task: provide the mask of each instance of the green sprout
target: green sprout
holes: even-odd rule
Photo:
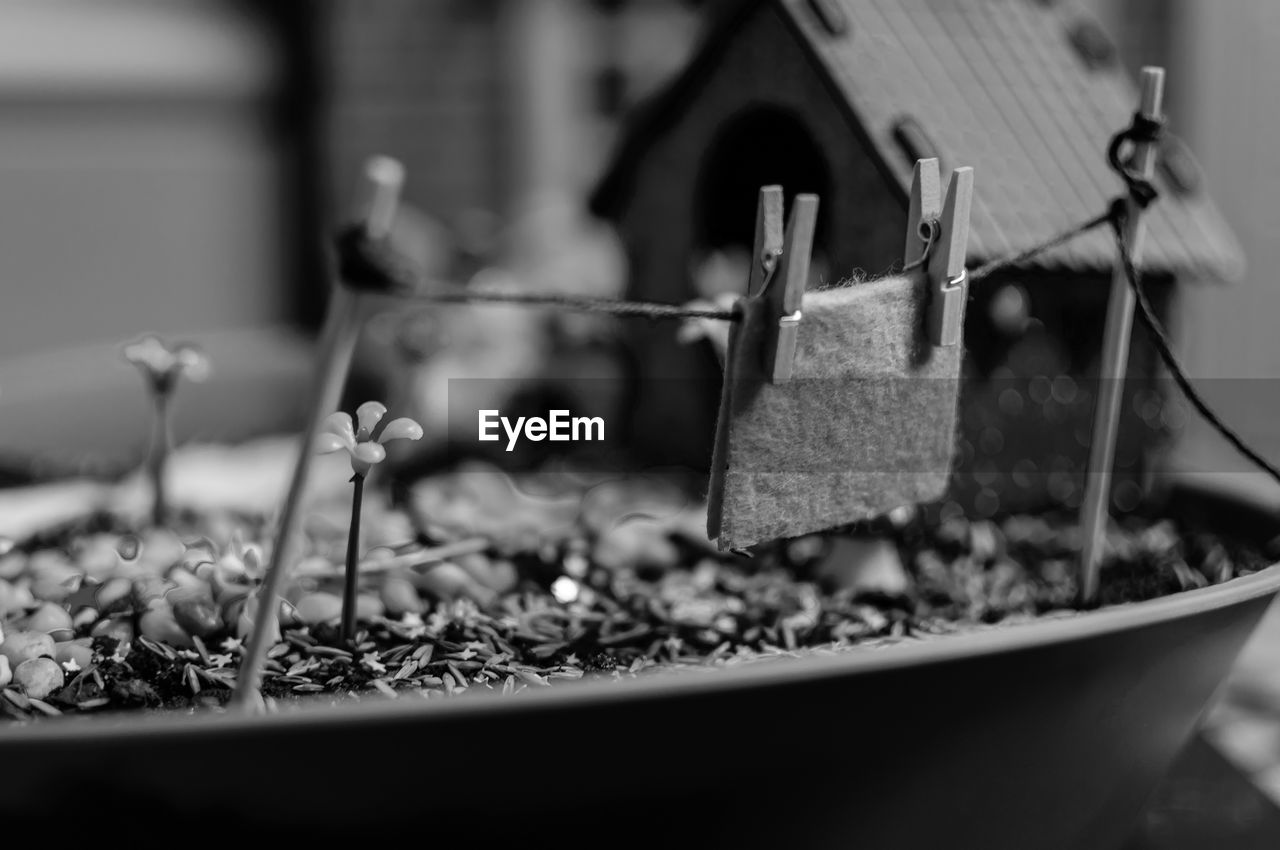
[[[123,352],[125,360],[137,366],[146,380],[153,404],[153,430],[146,466],[153,492],[152,521],[155,526],[163,526],[168,514],[165,474],[172,441],[170,414],[172,396],[180,378],[201,382],[209,376],[210,368],[207,356],[197,347],[187,344],[168,345],[157,336],[147,336],[126,346]]]
[[[419,440],[423,435],[423,428],[411,418],[397,418],[385,424],[381,429],[376,428],[388,410],[384,405],[374,400],[358,406],[355,427],[350,416],[344,412],[336,412],[327,417],[323,423],[314,448],[322,454],[343,450],[348,453],[352,469],[353,499],[346,558],[341,630],[341,637],[346,643],[355,639],[360,520],[364,480],[373,466],[385,459],[386,453],[383,444],[396,439]]]

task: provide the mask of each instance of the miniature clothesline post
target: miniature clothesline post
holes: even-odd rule
[[[1099,375],[1098,397],[1090,447],[1089,465],[1086,470],[1086,488],[1081,510],[1083,536],[1079,580],[1079,599],[1082,605],[1092,605],[1097,598],[1101,561],[1104,547],[1112,471],[1136,299],[1127,279],[1122,260],[1118,257],[1114,270],[1107,310]],[[1155,123],[1163,122],[1164,68],[1144,67],[1141,73],[1141,90],[1138,114]],[[1123,238],[1134,264],[1140,264],[1146,228],[1139,202],[1132,197],[1126,199]],[[1133,153],[1133,171],[1140,179],[1150,181],[1154,174],[1159,145],[1153,140],[1135,142]]]
[[[259,684],[268,640],[277,630],[281,588],[292,561],[302,493],[306,485],[319,427],[326,415],[338,407],[367,308],[361,292],[339,280],[333,288],[319,347],[319,366],[304,431],[284,504],[280,514],[269,565],[258,598],[252,633],[244,654],[233,697],[234,704],[245,710],[255,710],[260,703]],[[381,239],[389,234],[395,217],[404,180],[404,169],[400,163],[388,157],[373,157],[365,165],[362,184],[367,200],[364,206],[363,227],[368,238]]]

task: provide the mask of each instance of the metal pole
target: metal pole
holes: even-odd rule
[[[1098,394],[1086,479],[1086,490],[1081,510],[1083,541],[1079,580],[1079,598],[1082,605],[1094,604],[1098,591],[1100,566],[1104,546],[1117,432],[1128,359],[1135,302],[1121,263],[1117,257],[1110,290],[1099,375]],[[1139,113],[1156,121],[1162,118],[1164,68],[1146,67],[1142,69]],[[1127,205],[1124,236],[1134,263],[1140,263],[1145,233],[1142,210],[1131,198]],[[1143,179],[1153,179],[1158,150],[1156,142],[1144,142],[1134,146],[1134,169]]]

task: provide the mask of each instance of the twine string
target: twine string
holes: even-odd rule
[[[1175,353],[1171,339],[1159,320],[1142,283],[1141,274],[1133,260],[1123,232],[1123,215],[1112,222],[1124,276],[1135,296],[1137,315],[1146,329],[1157,352],[1182,394],[1204,420],[1226,440],[1236,451],[1280,484],[1280,469],[1247,443],[1242,436],[1213,409],[1195,386]]]
[[[1136,296],[1136,311],[1160,357],[1179,389],[1198,413],[1242,455],[1280,484],[1280,469],[1255,450],[1215,412],[1193,384],[1175,354],[1167,333],[1160,323],[1144,289],[1123,234],[1123,225],[1130,203],[1138,210],[1146,209],[1160,197],[1155,183],[1140,177],[1124,154],[1134,144],[1159,141],[1165,132],[1164,121],[1135,112],[1129,126],[1112,136],[1105,153],[1109,166],[1125,184],[1125,192],[1112,200],[1102,212],[1021,250],[990,260],[967,272],[970,284],[978,284],[1005,270],[1019,266],[1103,226],[1111,225],[1125,278]],[[742,320],[738,311],[548,292],[496,292],[451,285],[423,291],[410,265],[397,255],[386,240],[372,240],[359,228],[342,232],[338,241],[340,270],[344,271],[344,282],[353,288],[395,293],[417,301],[437,303],[491,303],[536,306],[654,320],[706,319],[733,322]],[[940,224],[933,219],[922,224],[921,238],[926,242],[922,256],[901,268],[900,274],[924,267],[940,234]]]

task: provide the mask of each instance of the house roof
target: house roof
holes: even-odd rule
[[[1094,19],[1063,0],[740,0],[714,20],[696,56],[674,82],[639,109],[624,132],[617,155],[590,200],[593,211],[614,217],[631,192],[638,164],[652,143],[674,125],[694,100],[747,15],[763,3],[773,2],[857,123],[880,168],[905,201],[916,156],[938,155],[944,168],[971,164],[977,175],[969,250],[971,264],[1023,250],[1067,227],[1096,215],[1123,187],[1104,161],[1109,137],[1129,123],[1138,93]],[[1143,267],[1151,271],[1230,281],[1243,274],[1243,258],[1238,243],[1200,184],[1199,170],[1183,145],[1168,138],[1156,180],[1163,196],[1151,210]],[[1029,262],[1027,267],[1060,271],[1105,271],[1113,265],[1115,248],[1109,233],[1097,231]]]

